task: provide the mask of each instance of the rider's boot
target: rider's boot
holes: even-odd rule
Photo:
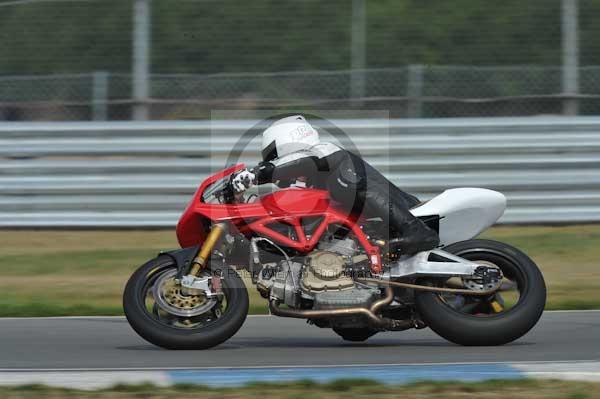
[[[408,221],[402,225],[402,232],[401,237],[391,239],[389,243],[389,249],[390,253],[395,253],[399,255],[413,255],[419,252],[431,250],[437,247],[440,242],[438,234],[433,230],[427,226],[420,220],[415,218],[415,219]]]

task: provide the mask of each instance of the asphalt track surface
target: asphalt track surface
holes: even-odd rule
[[[546,312],[536,327],[527,335],[511,344],[499,347],[462,347],[447,342],[428,329],[391,333],[380,333],[364,343],[347,343],[329,330],[307,325],[303,320],[250,316],[243,327],[232,339],[218,347],[203,351],[169,351],[158,348],[144,341],[133,332],[124,318],[0,318],[0,369],[5,371],[21,369],[29,370],[166,369],[208,367],[312,366],[334,365],[463,363],[596,361],[600,359],[600,311],[574,311],[570,312]]]

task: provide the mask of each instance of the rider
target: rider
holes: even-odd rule
[[[439,238],[436,232],[410,213],[409,209],[420,202],[417,198],[400,190],[379,172],[360,157],[331,143],[320,142],[318,133],[301,115],[297,115],[277,120],[262,133],[262,154],[263,160],[256,168],[241,171],[232,177],[231,187],[235,193],[241,193],[255,184],[275,183],[279,186],[311,187],[328,190],[333,199],[342,204],[347,211],[363,211],[370,217],[378,217],[398,235],[390,241],[390,251],[411,255],[421,251],[433,249],[439,245]]]

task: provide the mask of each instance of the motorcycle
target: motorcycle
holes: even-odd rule
[[[499,192],[477,188],[450,189],[410,211],[439,233],[441,247],[411,256],[389,253],[389,241],[379,233],[381,220],[343,212],[330,198],[326,191],[304,188],[279,188],[273,184],[257,186],[234,198],[227,192],[231,176],[245,167],[241,164],[224,170],[204,180],[177,224],[177,237],[182,249],[161,253],[134,272],[125,288],[123,302],[125,314],[130,325],[141,337],[158,346],[171,349],[205,349],[224,343],[240,329],[248,313],[249,301],[245,282],[239,274],[244,274],[268,302],[271,315],[303,319],[318,327],[330,328],[347,341],[363,341],[379,332],[428,327],[445,339],[461,345],[503,345],[521,337],[537,323],[545,307],[546,289],[542,274],[534,262],[521,251],[505,243],[474,238],[496,222],[504,212],[507,199]]]

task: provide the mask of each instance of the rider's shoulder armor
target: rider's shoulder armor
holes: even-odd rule
[[[324,143],[320,143],[313,146],[309,149],[313,154],[319,158],[323,158],[342,150],[340,147],[332,143],[328,143],[326,142]]]
[[[297,151],[278,158],[272,161],[275,166],[279,166],[306,158],[315,157],[320,159],[325,158],[332,154],[342,150],[339,146],[331,143],[320,143],[318,144],[306,149]]]

